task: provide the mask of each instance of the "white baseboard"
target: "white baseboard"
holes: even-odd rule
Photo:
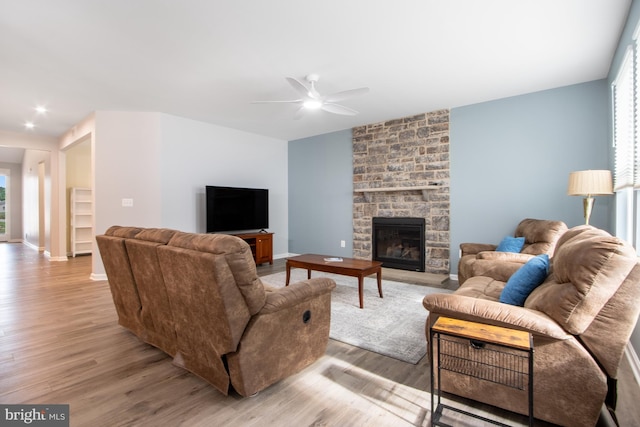
[[[9,238],[8,243],[23,243],[23,240],[21,239],[10,239]]]
[[[633,347],[630,342],[628,342],[625,351],[625,355],[631,367],[636,382],[640,384],[640,360],[637,353]]]
[[[40,249],[39,247],[34,245],[28,241],[23,241],[23,244],[28,247],[32,249],[37,251],[41,251],[41,247]]]
[[[90,275],[90,279],[94,281],[99,281],[108,280],[107,275],[104,273],[96,274],[98,273],[93,273]]]
[[[36,246],[29,242],[20,240],[21,243],[30,248],[39,252],[43,252],[45,256],[46,257],[51,261],[68,261],[68,259],[66,256],[52,257],[49,251],[47,251],[43,248]]]
[[[456,274],[450,274],[449,276],[450,280],[457,281],[458,281],[458,275]]]
[[[64,262],[68,261],[68,257],[66,256],[64,256],[52,257],[49,251],[45,251],[45,256],[51,261],[59,262],[66,261]]]
[[[295,256],[300,255],[298,254],[289,253],[285,253],[283,254],[277,254],[272,257],[275,259],[280,259]]]

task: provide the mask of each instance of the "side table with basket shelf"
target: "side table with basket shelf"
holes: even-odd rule
[[[441,420],[445,409],[497,425],[507,425],[443,403],[441,399],[441,376],[443,370],[475,378],[520,390],[528,390],[529,425],[533,427],[533,360],[534,350],[532,334],[528,332],[441,316],[430,328],[431,386],[431,426],[449,426]]]

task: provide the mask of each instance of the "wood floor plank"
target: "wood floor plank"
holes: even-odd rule
[[[66,262],[52,262],[43,255],[21,244],[0,243],[0,403],[70,404],[71,426],[315,426],[427,426],[430,422],[429,368],[426,359],[413,365],[335,341],[330,340],[325,356],[301,372],[275,384],[251,398],[243,398],[234,393],[224,396],[203,380],[172,364],[171,358],[161,351],[144,343],[119,325],[107,281],[90,281],[91,256],[75,257]],[[629,366],[624,366],[620,389],[626,394],[620,398],[618,416],[623,426],[640,425],[640,411],[632,398],[640,396],[640,388],[629,374]],[[482,413],[514,425],[526,425],[526,417],[458,398],[454,401],[468,410]],[[273,265],[259,266],[260,275],[284,270],[284,260],[275,260]],[[435,286],[454,286],[437,278],[430,278]],[[456,419],[462,425],[482,425]],[[406,280],[416,284],[417,276],[412,275]],[[395,280],[402,280],[402,273],[396,273]]]

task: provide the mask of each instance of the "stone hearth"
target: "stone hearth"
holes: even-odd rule
[[[450,244],[449,227],[450,200],[449,193],[449,110],[445,109],[409,117],[353,128],[353,167],[354,207],[353,230],[354,258],[371,259],[372,243],[372,217],[417,217],[425,219],[425,268],[427,273],[449,274],[449,248]]]

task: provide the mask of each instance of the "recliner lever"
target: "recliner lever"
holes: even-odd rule
[[[311,318],[311,314],[310,310],[306,310],[303,314],[302,317],[303,323],[307,324],[309,322]]]

